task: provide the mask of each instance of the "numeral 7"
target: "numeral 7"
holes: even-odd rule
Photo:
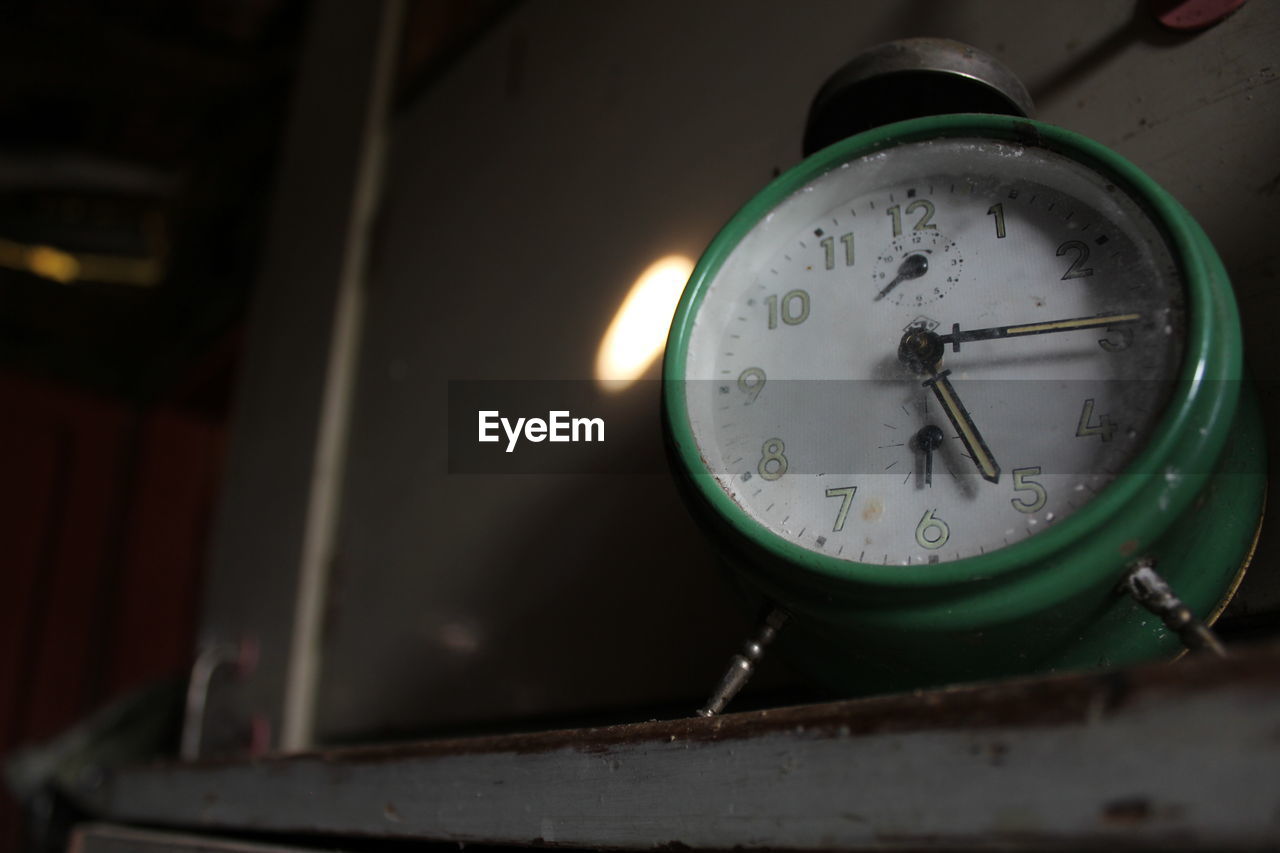
[[[856,485],[847,487],[833,488],[826,489],[825,493],[826,497],[842,497],[842,502],[836,517],[833,532],[841,532],[843,528],[854,496],[857,489]]]

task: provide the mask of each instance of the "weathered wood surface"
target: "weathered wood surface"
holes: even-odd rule
[[[288,846],[244,841],[239,839],[166,832],[103,824],[90,824],[77,828],[73,835],[67,853],[301,853],[315,848]],[[339,853],[335,847],[325,846],[325,850],[331,853]]]
[[[84,795],[87,805],[105,819],[221,829],[452,841],[633,848],[662,846],[827,849],[1042,847],[1252,848],[1280,842],[1280,647],[1244,650],[1226,660],[1197,658],[1109,673],[1076,675],[756,712],[616,726],[276,756],[252,761],[145,767],[118,772]]]

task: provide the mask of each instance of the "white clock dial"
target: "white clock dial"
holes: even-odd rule
[[[707,288],[689,336],[685,392],[693,438],[718,484],[757,523],[804,548],[843,560],[904,565],[948,561],[983,554],[1016,543],[1077,511],[1125,469],[1153,431],[1179,371],[1185,330],[1182,277],[1159,231],[1130,196],[1081,164],[1042,149],[972,138],[899,145],[828,170],[773,210],[732,250]],[[941,348],[923,361],[899,350],[908,344]]]

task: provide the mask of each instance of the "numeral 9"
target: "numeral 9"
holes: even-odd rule
[[[754,403],[766,384],[766,373],[758,367],[752,367],[744,370],[737,379],[738,389],[748,395],[747,404]]]

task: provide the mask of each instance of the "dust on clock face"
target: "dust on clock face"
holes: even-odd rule
[[[1179,371],[1185,334],[1183,281],[1160,232],[1138,204],[1101,174],[1048,150],[989,140],[953,139],[900,145],[823,173],[767,214],[733,249],[703,291],[689,336],[685,390],[691,429],[699,451],[720,486],[756,524],[807,549],[844,560],[904,565],[949,561],[991,552],[1034,535],[1082,508],[1126,469],[1154,431]]]

